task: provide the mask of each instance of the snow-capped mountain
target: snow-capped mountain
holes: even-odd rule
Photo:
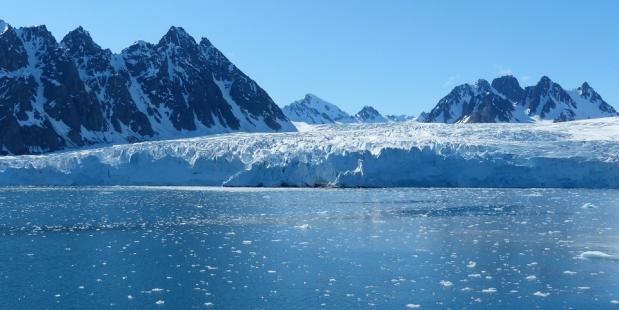
[[[364,106],[356,115],[355,113],[355,117],[359,122],[364,123],[380,123],[386,122],[390,121],[386,118],[374,108],[371,106]]]
[[[358,121],[335,105],[320,98],[312,94],[308,94],[302,99],[294,102],[282,108],[283,113],[292,121],[297,122],[303,122],[309,124],[351,123]]]
[[[301,122],[309,124],[322,124],[345,123],[371,123],[394,122],[402,122],[414,118],[404,115],[391,115],[387,117],[380,114],[377,110],[370,106],[365,106],[356,115],[352,116],[342,110],[337,106],[318,97],[312,94],[308,94],[302,99],[294,102],[286,106],[282,109],[285,115],[293,122]]]
[[[418,120],[425,122],[460,123],[522,122],[549,121],[559,122],[613,116],[618,116],[617,111],[602,99],[600,95],[586,82],[576,90],[567,91],[544,75],[536,85],[522,88],[514,76],[504,76],[493,80],[491,84],[481,78],[475,85],[465,84],[455,87],[448,95],[441,99],[433,109]]]
[[[411,122],[344,125],[320,125],[321,129],[287,134],[257,133],[233,133],[195,138],[123,144],[98,148],[29,156],[0,156],[0,185],[188,185],[241,186],[329,186],[352,187],[432,186],[443,187],[564,187],[619,188],[619,117],[570,122],[530,124],[472,124],[465,126]]]
[[[69,33],[59,44],[45,26],[24,27],[17,29],[1,21],[0,29],[0,154],[32,154],[101,143],[118,143],[236,131],[295,131],[294,127],[265,91],[236,67],[204,37],[199,43],[180,27],[172,27],[156,45],[140,41],[116,54],[96,44],[85,30],[80,27]]]

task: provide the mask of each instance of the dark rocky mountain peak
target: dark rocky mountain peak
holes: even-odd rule
[[[182,27],[171,27],[157,45],[142,41],[138,41],[117,55],[97,45],[87,31],[81,27],[69,32],[59,44],[45,26],[26,27],[15,29],[7,25],[0,34],[0,127],[0,155],[40,153],[101,143],[118,143],[192,136],[233,131],[294,131],[294,127],[264,90],[254,81],[244,74],[206,39],[201,47]]]
[[[584,102],[581,100],[577,100],[576,104],[589,105],[594,105],[594,111],[596,106],[601,112],[603,116],[608,116],[619,115],[615,109],[605,101],[602,99],[601,95],[594,90],[587,82],[584,82],[576,91],[580,98],[584,100]]]
[[[79,53],[92,54],[100,51],[103,49],[97,44],[96,44],[88,32],[81,26],[70,32],[62,39],[60,43],[62,47],[68,49],[72,53]]]
[[[524,89],[520,85],[517,79],[511,75],[506,75],[493,80],[491,86],[500,93],[504,95],[509,100],[513,102],[519,102],[523,97],[524,93]]]
[[[355,117],[359,122],[372,123],[376,123],[387,122],[388,120],[379,112],[373,107],[371,106],[364,106],[355,116]]]
[[[164,46],[170,44],[183,47],[189,46],[193,46],[197,45],[195,39],[190,35],[181,27],[172,26],[164,36],[159,40],[158,46]]]
[[[37,43],[41,45],[52,46],[57,46],[58,43],[52,33],[47,29],[45,25],[36,25],[38,26],[22,27],[18,29],[24,41],[37,41]]]
[[[479,79],[475,84],[479,92],[490,92],[491,90],[491,86],[489,82],[487,80],[483,79]]]
[[[586,82],[584,82],[577,90],[582,97],[589,99],[601,99],[601,96]]]

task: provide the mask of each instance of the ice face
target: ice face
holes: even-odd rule
[[[262,134],[240,133],[186,139],[119,145],[39,156],[0,157],[0,185],[158,185],[275,186],[398,187],[410,186],[457,187],[552,187],[619,188],[619,118],[602,119],[552,124],[474,124],[458,125],[406,123],[340,125],[322,125],[297,133]]]

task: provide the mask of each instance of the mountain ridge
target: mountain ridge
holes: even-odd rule
[[[0,21],[0,53],[0,155],[36,154],[96,144],[123,143],[238,131],[258,131],[262,132],[295,131],[294,127],[267,93],[254,81],[237,68],[204,37],[198,42],[181,27],[172,26],[157,44],[138,41],[116,54],[98,45],[83,27],[77,27],[58,42],[45,26],[15,27]]]
[[[547,76],[543,76],[537,84],[522,88],[516,78],[510,75],[506,75],[495,79],[491,83],[482,79],[478,80],[474,85],[464,84],[456,86],[451,92],[441,99],[431,111],[423,115],[419,120],[423,122],[462,123],[522,122],[529,122],[548,121],[559,122],[613,116],[619,115],[613,107],[604,101],[598,93],[586,82],[574,90],[566,90]]]

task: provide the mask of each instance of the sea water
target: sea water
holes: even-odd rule
[[[0,309],[296,309],[374,309],[493,308],[619,308],[619,190],[539,189],[243,189],[188,187],[65,187],[61,188],[0,188]]]

